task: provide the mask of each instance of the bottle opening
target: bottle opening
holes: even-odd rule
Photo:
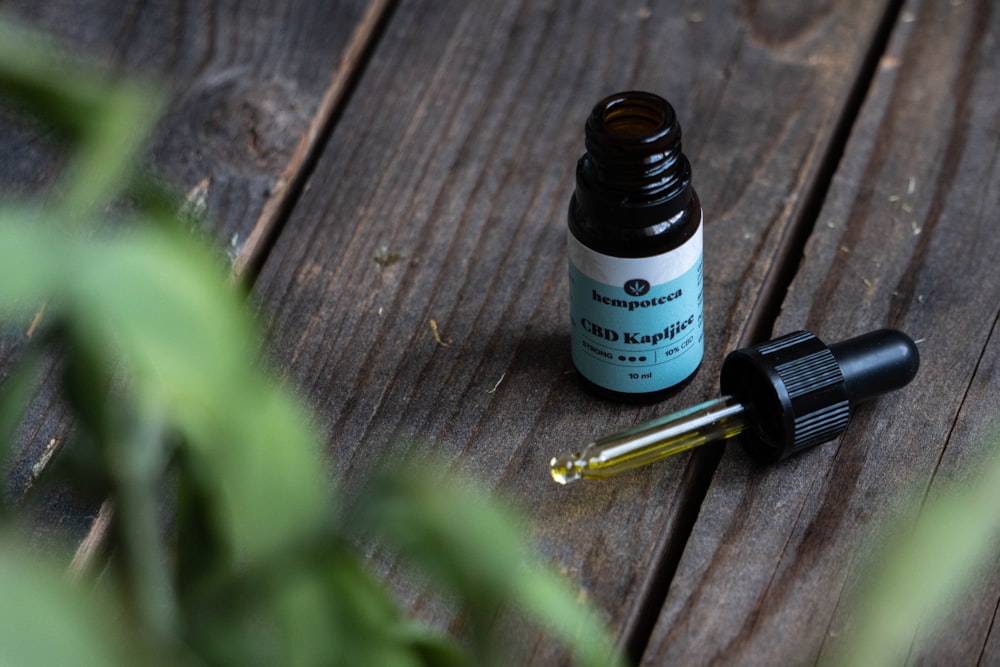
[[[654,104],[652,100],[647,100],[640,97],[621,97],[608,101],[603,114],[603,123],[610,133],[621,138],[642,138],[657,134],[668,123],[668,119],[661,104]]]
[[[625,137],[639,137],[651,135],[662,124],[663,118],[652,114],[650,110],[629,107],[610,110],[605,113],[604,121],[606,126],[613,134]]]

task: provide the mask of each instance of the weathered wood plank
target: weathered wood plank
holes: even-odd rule
[[[72,53],[81,53],[106,64],[110,70],[160,81],[168,90],[169,105],[154,135],[148,167],[183,194],[201,186],[207,225],[235,254],[253,231],[263,210],[274,203],[302,168],[306,153],[315,148],[377,28],[390,9],[386,0],[348,0],[332,3],[242,3],[229,0],[195,4],[146,0],[89,0],[71,3],[41,3],[9,0],[1,5],[4,16],[52,35]],[[0,182],[30,189],[31,183],[46,183],[54,166],[49,159],[24,160],[33,149],[42,152],[44,137],[21,137],[21,143],[0,157]]]
[[[934,499],[956,485],[975,477],[985,459],[997,452],[1000,445],[999,417],[1000,395],[1000,330],[995,319],[962,401],[927,492],[929,498]],[[915,641],[908,662],[914,664],[996,664],[1000,658],[1000,647],[996,643],[997,612],[1000,605],[1000,570],[994,562],[987,571],[974,576],[968,591],[962,591],[961,603],[941,622],[931,627],[925,627]],[[999,544],[995,553],[1000,553]]]
[[[791,9],[763,3],[740,7],[713,1],[690,13],[640,2],[401,3],[312,180],[262,271],[256,294],[273,321],[270,344],[277,361],[309,398],[328,436],[331,464],[348,486],[398,444],[415,457],[435,456],[516,500],[534,517],[537,545],[624,638],[642,634],[647,594],[655,588],[662,559],[684,517],[687,478],[698,472],[686,457],[609,482],[558,488],[547,476],[548,458],[598,435],[716,393],[721,352],[739,343],[774,286],[813,203],[809,194],[837,149],[835,133],[887,4],[860,2]],[[682,395],[657,407],[638,408],[607,404],[586,394],[572,376],[566,323],[565,214],[588,108],[605,93],[641,87],[665,94],[678,109],[706,218],[707,358],[697,379]],[[449,613],[415,586],[396,576],[400,598],[426,618],[447,624]],[[536,663],[552,660],[551,646],[527,635],[522,642]]]
[[[851,612],[878,534],[906,514],[912,494],[934,493],[940,483],[969,476],[984,453],[995,449],[1000,304],[1000,241],[995,232],[1000,179],[997,101],[1000,90],[1000,18],[991,2],[940,3],[914,1],[906,4],[842,162],[775,329],[785,331],[806,326],[832,341],[881,326],[896,326],[921,339],[922,369],[911,387],[863,408],[840,441],[771,468],[755,467],[737,446],[726,451],[699,515],[645,657],[644,664],[805,664],[832,658],[852,624]],[[996,570],[969,597],[968,604],[928,642],[916,641],[909,659],[917,664],[972,664],[997,660],[996,645],[987,643],[999,597]]]
[[[128,0],[89,0],[71,3],[6,2],[2,6],[4,16],[54,36],[70,52],[88,55],[114,72],[155,79],[167,89],[169,104],[153,138],[146,166],[182,194],[190,193],[203,217],[205,230],[234,261],[234,272],[240,274],[262,254],[308,172],[353,79],[390,8],[388,0],[350,0],[334,3],[186,3]],[[60,165],[60,151],[44,134],[10,116],[0,137],[0,185],[7,196],[43,191]],[[53,445],[62,446],[70,432],[52,382],[45,385],[30,409],[7,485],[16,497],[31,485],[39,462]],[[0,383],[7,376],[29,337],[26,327],[6,332],[0,343]],[[75,534],[85,527],[90,513],[72,518],[75,508],[59,502],[47,519],[57,522],[72,521]]]

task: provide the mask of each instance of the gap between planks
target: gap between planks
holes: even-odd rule
[[[396,5],[398,0],[372,0],[351,37],[313,118],[300,138],[292,157],[277,179],[250,233],[233,260],[230,270],[230,280],[235,283],[252,284],[301,194],[339,118],[350,99],[351,94]],[[114,504],[109,498],[101,504],[98,514],[87,533],[81,541],[68,568],[70,576],[79,576],[95,567],[106,551],[114,515]]]
[[[319,158],[336,123],[346,105],[371,53],[396,5],[397,0],[372,0],[354,33],[312,120],[299,142],[287,166],[279,176],[253,228],[233,261],[231,273],[234,280],[253,281],[298,199]]]

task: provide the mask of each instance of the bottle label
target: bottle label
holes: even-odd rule
[[[613,391],[638,394],[663,390],[682,382],[696,370],[703,356],[703,234],[700,222],[697,232],[682,245],[664,254],[641,258],[622,258],[601,254],[585,246],[569,233],[569,266],[572,357],[577,370],[591,382]]]

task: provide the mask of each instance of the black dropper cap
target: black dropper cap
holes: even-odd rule
[[[741,402],[747,411],[752,428],[741,436],[744,445],[753,456],[763,462],[774,462],[835,438],[845,430],[853,408],[864,401],[904,386],[912,380],[919,368],[919,353],[913,339],[898,330],[881,329],[829,346],[811,333],[803,331],[790,333],[763,344],[735,350],[725,358],[721,371],[721,391]]]

